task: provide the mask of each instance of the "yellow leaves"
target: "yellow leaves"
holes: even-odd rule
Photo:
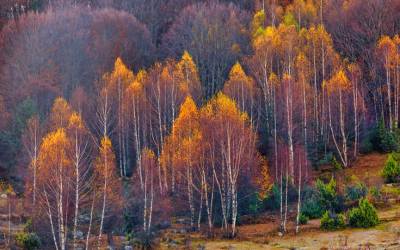
[[[248,120],[248,117],[246,113],[240,111],[235,101],[224,94],[220,92],[215,96],[215,97],[211,99],[205,107],[206,111],[209,112],[211,111],[213,115],[219,119],[220,119],[220,122],[226,121],[228,120],[244,122]]]
[[[271,85],[275,86],[278,86],[279,84],[279,79],[277,75],[273,72],[271,72],[268,78],[268,79],[271,84]]]
[[[323,87],[327,89],[329,95],[335,92],[340,90],[344,90],[345,91],[350,89],[351,88],[351,84],[348,78],[343,70],[341,68],[328,82],[323,83]]]
[[[82,118],[78,113],[74,112],[73,112],[69,119],[68,127],[70,128],[79,129],[83,129],[85,128],[84,123]]]
[[[110,139],[106,136],[101,139],[100,148],[100,150],[101,154],[108,153],[106,152],[112,151],[112,144]]]
[[[260,50],[261,53],[263,49],[264,50],[269,48],[271,49],[279,47],[281,42],[281,39],[279,34],[274,26],[267,26],[266,28],[262,30],[262,33],[260,30],[260,34],[253,38],[253,48],[256,50]]]
[[[156,157],[154,152],[150,149],[146,147],[142,150],[142,155],[141,159],[142,158],[150,159],[155,161]]]
[[[179,115],[175,121],[173,125],[172,133],[173,135],[178,137],[185,136],[191,136],[194,131],[194,130],[198,130],[199,125],[198,118],[199,116],[197,107],[193,99],[189,96],[187,96],[181,107]]]
[[[66,127],[68,124],[69,117],[71,116],[72,110],[70,106],[67,101],[63,98],[62,97],[58,97],[54,101],[50,116],[50,122],[51,128],[56,129],[54,128]]]
[[[134,81],[135,77],[132,71],[127,68],[127,67],[119,57],[115,60],[113,72],[109,73],[105,73],[103,76],[104,85],[103,92],[105,91],[112,92],[116,92],[118,88],[124,89],[128,87],[130,83]]]
[[[398,36],[396,38],[396,36],[392,39],[388,36],[382,36],[378,42],[377,47],[379,53],[383,55],[384,59],[385,67],[387,69],[393,68],[396,61],[397,60],[399,60],[400,55],[397,46],[398,46],[400,42]]]
[[[185,50],[181,59],[176,65],[174,72],[174,76],[175,76],[180,89],[183,92],[189,94],[197,101],[199,100],[201,93],[201,89],[200,80],[198,72],[197,67],[189,53]]]
[[[400,35],[398,34],[394,36],[393,39],[394,43],[398,46],[400,46]]]
[[[382,36],[379,40],[377,45],[379,49],[382,49],[388,52],[393,52],[395,49],[395,45],[392,39],[388,36]]]
[[[251,30],[253,38],[257,38],[260,35],[262,35],[264,30],[265,14],[264,10],[257,11],[253,18],[251,25]]]
[[[253,79],[251,77],[247,76],[239,62],[236,62],[232,68],[229,74],[229,78],[225,85],[228,88],[236,87],[235,86],[236,85],[240,85],[241,89],[243,87],[251,92],[252,92],[255,87]],[[240,86],[236,86],[237,87],[239,87]]]
[[[142,69],[137,73],[135,80],[136,81],[140,83],[144,83],[147,77],[147,73],[146,70]]]
[[[242,111],[246,111],[250,113],[252,110],[253,101],[255,100],[256,88],[255,83],[252,77],[247,76],[239,62],[235,63],[230,72],[228,81],[226,82],[223,89],[223,93],[227,95],[238,103]]]
[[[131,82],[127,90],[128,93],[132,96],[141,96],[143,93],[143,88],[148,76],[146,71],[144,70],[140,70],[137,75],[134,81]]]
[[[70,142],[63,128],[60,128],[55,131],[50,133],[45,136],[40,147],[38,164],[39,168],[47,172],[57,168],[65,168],[70,165],[70,161],[68,157],[67,152],[70,146]]]
[[[200,154],[202,134],[200,130],[199,113],[194,100],[189,96],[187,96],[181,107],[180,112],[173,125],[172,132],[166,139],[162,154],[160,158],[160,162],[164,167],[172,162],[175,167],[186,167],[190,166],[192,161]]]
[[[179,62],[177,66],[179,68],[190,70],[194,72],[197,71],[196,65],[195,64],[190,54],[185,50],[180,61]]]
[[[115,155],[113,151],[112,144],[111,140],[106,136],[101,139],[99,150],[99,154],[97,158],[95,163],[95,167],[97,174],[97,175],[102,176],[107,178],[115,175]]]
[[[127,68],[127,67],[119,57],[115,60],[114,69],[111,75],[111,77],[116,78],[120,78],[125,79],[128,81],[133,81],[134,77],[133,72]]]
[[[287,73],[284,73],[282,78],[284,82],[285,81],[286,82],[287,81],[291,81],[292,80],[292,76]]]
[[[246,77],[246,76],[244,72],[242,67],[239,62],[236,62],[233,66],[229,74],[229,79],[232,80],[240,80]]]
[[[189,96],[188,96],[183,103],[180,110],[180,117],[184,117],[197,116],[197,112],[198,112],[196,105],[193,99]]]
[[[297,56],[295,60],[295,66],[299,77],[306,81],[307,81],[308,78],[310,73],[309,71],[311,67],[310,63],[308,59],[304,53],[300,52]]]
[[[266,159],[262,159],[261,162],[261,168],[259,173],[256,177],[255,175],[256,180],[256,184],[258,185],[260,190],[258,194],[261,199],[265,199],[267,196],[272,187],[272,183],[273,183],[270,176],[269,171],[268,161]]]

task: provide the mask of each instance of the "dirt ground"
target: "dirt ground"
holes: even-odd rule
[[[381,221],[379,225],[373,228],[367,229],[347,229],[331,232],[320,231],[320,220],[310,220],[307,225],[302,226],[298,235],[294,234],[294,222],[295,209],[289,213],[290,217],[288,227],[289,233],[283,236],[279,236],[277,231],[279,222],[274,215],[268,214],[258,217],[257,220],[258,224],[242,225],[238,227],[238,236],[235,240],[215,239],[210,240],[198,233],[189,235],[184,229],[184,225],[175,225],[160,237],[160,245],[155,249],[196,249],[225,250],[292,249],[325,249],[350,250],[355,249],[359,250],[374,249],[393,249],[400,250],[400,202],[390,205],[388,204],[378,211],[378,215]],[[379,174],[388,155],[374,153],[368,155],[362,156],[354,163],[352,167],[341,171],[337,176],[343,183],[347,177],[354,176],[359,180],[365,183],[368,187],[375,186],[380,186],[384,183]],[[0,211],[0,232],[4,233],[8,231],[8,211],[4,208],[8,208],[6,200],[0,198],[0,206],[4,209]],[[18,223],[17,208],[14,206],[12,217],[16,217],[12,220],[11,229],[13,235],[17,232],[22,230],[22,223]],[[115,237],[116,246],[120,249],[124,241],[124,237]],[[0,243],[0,249],[3,249]]]
[[[198,235],[191,235],[190,246],[191,249],[210,249],[215,250],[224,249],[235,250],[233,249],[248,250],[269,249],[273,250],[278,249],[338,249],[355,249],[359,250],[368,249],[393,249],[400,250],[400,203],[393,205],[388,205],[383,209],[381,209],[377,212],[381,222],[378,226],[368,229],[346,229],[338,231],[330,232],[321,231],[319,227],[320,223],[319,220],[310,220],[307,225],[302,226],[299,234],[295,235],[293,221],[288,224],[289,233],[282,237],[278,235],[277,228],[278,222],[271,220],[263,224],[259,224],[243,225],[238,228],[239,235],[238,239],[232,240],[225,240],[221,239],[209,240]],[[342,185],[346,180],[344,179],[352,176],[365,183],[369,187],[383,185],[383,180],[380,173],[388,155],[382,154],[374,153],[368,155],[362,156],[355,162],[351,168],[342,170],[337,174],[341,180]],[[180,249],[179,246],[171,246],[171,244],[162,244],[162,249]],[[187,249],[188,245],[185,246],[181,249]]]
[[[384,211],[379,211],[379,217],[383,222],[374,228],[366,229],[347,229],[331,232],[327,232],[319,230],[319,220],[311,220],[308,225],[301,228],[301,232],[296,236],[293,232],[281,237],[277,234],[268,234],[273,230],[273,226],[269,223],[264,224],[248,225],[239,227],[240,237],[236,240],[209,240],[192,237],[191,244],[192,249],[205,249],[220,250],[227,249],[232,250],[236,249],[245,250],[272,249],[270,250],[287,249],[333,249],[341,250],[344,249],[380,249],[400,249],[400,205],[396,205]],[[167,245],[163,245],[162,249],[178,249],[173,247]]]

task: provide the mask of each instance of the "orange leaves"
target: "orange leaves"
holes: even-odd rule
[[[187,96],[185,100],[181,106],[180,113],[174,124],[174,131],[178,131],[180,126],[184,127],[188,123],[190,123],[198,119],[198,110],[194,101],[191,97]]]
[[[55,131],[50,133],[45,136],[40,147],[39,155],[38,160],[38,169],[39,171],[38,178],[45,178],[54,177],[56,176],[51,176],[56,172],[62,172],[60,171],[71,169],[71,164],[70,160],[68,156],[68,151],[70,146],[70,142],[63,128],[60,128]]]
[[[114,67],[114,69],[111,75],[112,78],[116,79],[120,78],[119,79],[129,82],[132,82],[134,78],[134,75],[132,71],[128,69],[126,65],[122,62],[122,60],[118,57],[115,62]]]
[[[393,40],[388,36],[382,36],[379,40],[377,45],[378,49],[380,49],[384,51],[385,53],[392,54],[395,52],[395,44]]]
[[[196,105],[191,97],[187,97],[182,106],[178,117],[174,122],[172,132],[167,141],[166,146],[166,151],[172,147],[173,158],[174,165],[180,165],[189,166],[193,163],[190,163],[195,160],[200,148],[201,136],[199,118],[199,114]],[[167,145],[169,141],[170,145]]]
[[[96,159],[95,164],[96,176],[101,179],[114,177],[116,180],[116,177],[115,154],[114,154],[111,140],[107,137],[108,136],[102,138],[100,144],[98,157]],[[99,185],[102,185],[102,182],[100,182]]]
[[[214,119],[219,119],[220,122],[227,122],[230,120],[235,120],[240,122],[244,122],[248,120],[248,117],[246,113],[240,111],[235,101],[230,98],[224,94],[222,93],[218,93],[215,97],[211,99],[202,111],[205,110],[205,112],[210,112],[211,110],[213,117],[214,115]]]
[[[189,94],[193,97],[194,100],[199,101],[201,96],[201,85],[198,72],[197,67],[189,53],[185,50],[181,59],[176,65],[174,72],[174,77],[176,77],[179,86],[182,92]]]
[[[109,73],[105,73],[103,76],[104,85],[103,88],[103,92],[107,91],[111,93],[115,93],[120,89],[126,89],[129,84],[133,82],[135,78],[133,72],[127,68],[127,67],[122,61],[119,57],[115,60],[113,72]]]
[[[240,81],[244,83],[251,81],[251,78],[247,76],[243,70],[243,69],[239,62],[236,62],[232,68],[229,74],[229,77],[228,84],[231,82]]]
[[[265,199],[269,193],[269,192],[272,187],[273,181],[269,173],[269,169],[268,162],[266,159],[262,159],[262,163],[260,169],[260,170],[254,178],[256,183],[259,188],[259,192],[258,193],[261,199]]]
[[[394,67],[397,61],[398,64],[400,60],[400,54],[399,50],[400,40],[398,36],[393,37],[393,39],[388,36],[382,36],[378,42],[377,45],[377,50],[379,54],[380,54],[384,57],[383,61],[386,69],[390,69]]]
[[[75,128],[73,129],[81,130],[85,128],[84,122],[82,118],[78,113],[74,112],[73,112],[69,119],[68,128]]]
[[[247,76],[240,64],[237,62],[232,68],[230,72],[228,81],[224,84],[223,92],[238,103],[242,111],[245,111],[250,113],[253,107],[252,107],[254,103],[256,91],[256,87],[253,78]]]
[[[264,10],[261,10],[257,12],[256,13],[253,17],[253,19],[251,25],[251,30],[253,38],[256,38],[264,33],[264,26],[265,18],[265,14]]]
[[[346,91],[350,89],[351,87],[351,83],[343,70],[339,70],[328,82],[324,82],[323,87],[327,89],[328,93],[331,94],[337,91],[342,90]]]
[[[58,97],[54,101],[50,116],[50,126],[53,130],[54,129],[68,126],[68,121],[71,115],[72,111],[72,110],[70,106],[64,98],[60,97]]]

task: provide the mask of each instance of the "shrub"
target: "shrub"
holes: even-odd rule
[[[351,201],[355,201],[365,197],[367,195],[368,191],[367,187],[363,183],[359,182],[354,185],[348,186],[346,186],[345,191],[345,196],[346,200]]]
[[[373,138],[372,139],[373,133],[369,133],[361,142],[360,147],[360,153],[365,154],[371,153],[374,149],[374,146],[372,142]]]
[[[326,184],[325,184],[320,180],[318,179],[316,183],[316,187],[319,193],[320,197],[320,203],[321,207],[325,210],[333,211],[337,208],[338,204],[338,202],[336,190],[336,182],[332,177],[331,180]]]
[[[29,250],[39,249],[39,248],[41,244],[39,237],[34,233],[31,233],[21,232],[16,235],[16,244],[24,249]]]
[[[375,187],[371,187],[369,191],[370,194],[373,199],[378,200],[381,198],[381,192],[378,188],[374,186]]]
[[[304,225],[308,223],[309,217],[305,215],[302,213],[300,213],[299,218],[299,224]]]
[[[263,200],[263,204],[265,208],[265,209],[274,210],[279,208],[280,206],[280,198],[281,200],[280,191],[280,187],[279,183],[275,183],[272,187],[270,192],[268,196]],[[289,185],[288,186],[288,202],[291,202],[296,201],[297,197],[297,192],[296,187],[295,187],[288,181]],[[282,180],[283,186],[282,185],[283,195],[285,195],[285,191],[286,181],[285,179]]]
[[[341,229],[345,227],[346,223],[345,222],[345,217],[343,214],[339,214],[328,212],[330,211],[325,211],[325,212],[321,219],[321,223],[320,227],[325,230],[331,230],[329,231]]]
[[[337,161],[336,157],[334,155],[331,161],[331,164],[333,167],[335,171],[343,169],[343,167],[341,163]]]
[[[262,207],[262,198],[261,196],[260,198],[258,193],[252,193],[254,194],[250,195],[249,200],[247,211],[250,214],[255,215],[259,213],[261,211]]]
[[[349,213],[349,222],[350,226],[354,227],[363,228],[373,227],[379,223],[379,219],[375,208],[367,199],[360,199],[358,207],[352,209]]]
[[[399,147],[399,143],[398,132],[399,131],[393,132],[386,128],[383,119],[381,119],[374,130],[373,129],[372,140],[371,138],[372,143],[377,151],[386,152],[398,151]]]
[[[398,162],[395,159],[393,154],[389,154],[384,167],[382,171],[382,175],[385,179],[385,182],[389,183],[398,181],[400,176],[400,166]]]
[[[303,201],[303,203],[301,209],[301,213],[305,216],[312,219],[319,218],[322,216],[324,211],[320,203],[320,197],[319,193],[316,189],[312,187],[306,186],[304,189],[302,197]]]
[[[334,157],[332,152],[329,152],[323,155],[325,156],[323,158],[318,160],[316,165],[318,166],[325,165],[332,163],[333,157]]]

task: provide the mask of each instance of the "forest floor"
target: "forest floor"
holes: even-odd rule
[[[289,208],[288,234],[282,236],[278,235],[279,219],[276,214],[264,214],[256,218],[248,219],[254,224],[239,225],[238,230],[238,237],[234,240],[218,238],[210,239],[199,233],[188,233],[185,229],[186,225],[174,223],[171,228],[163,231],[159,239],[160,244],[156,249],[187,249],[236,250],[281,249],[355,249],[359,250],[366,249],[400,249],[400,203],[396,198],[397,202],[385,204],[379,208],[378,213],[381,222],[377,227],[366,229],[347,229],[331,232],[320,231],[320,220],[310,220],[307,225],[301,226],[300,233],[296,235],[294,222],[295,211],[294,207]],[[339,185],[352,176],[363,182],[369,187],[382,185],[383,181],[380,176],[380,172],[388,155],[373,153],[361,157],[354,163],[352,167],[335,173]],[[7,201],[0,197],[0,207],[4,207],[0,212],[0,249],[9,249],[4,247],[5,233],[9,230],[8,223],[9,219]],[[11,230],[12,235],[23,229],[22,220],[18,212],[22,210],[14,207],[11,214]],[[122,249],[123,237],[114,237],[117,249]]]
[[[377,227],[366,229],[356,229],[348,228],[341,230],[330,232],[321,230],[319,219],[309,221],[307,225],[301,226],[300,233],[296,235],[294,222],[295,208],[292,209],[290,221],[288,225],[288,234],[282,236],[278,235],[278,228],[279,222],[275,215],[264,215],[257,219],[257,224],[242,225],[238,227],[238,236],[235,240],[223,239],[208,239],[199,234],[171,234],[171,230],[163,236],[161,247],[163,249],[219,249],[232,250],[236,249],[240,250],[277,249],[347,249],[355,249],[359,250],[368,249],[400,249],[400,203],[398,203],[386,204],[378,209],[378,215],[381,222]],[[365,183],[368,187],[384,185],[380,174],[387,157],[385,154],[373,153],[367,155],[361,156],[351,167],[335,173],[339,185],[343,184],[347,179],[354,178]],[[266,223],[260,223],[263,219]],[[179,232],[179,230],[173,230],[173,232]],[[315,173],[316,176],[321,173]]]
[[[319,229],[319,220],[312,220],[306,226],[302,228],[299,234],[295,236],[293,226],[289,228],[290,232],[286,235],[281,237],[276,233],[274,234],[268,233],[268,229],[277,225],[272,223],[248,225],[239,227],[240,238],[233,240],[209,240],[199,237],[193,236],[191,240],[191,245],[193,249],[227,249],[231,250],[236,249],[244,250],[271,249],[400,249],[400,205],[396,205],[384,211],[379,211],[379,216],[382,222],[378,226],[368,229],[347,229],[331,232],[324,232]],[[168,245],[164,245],[165,249],[171,249]]]

